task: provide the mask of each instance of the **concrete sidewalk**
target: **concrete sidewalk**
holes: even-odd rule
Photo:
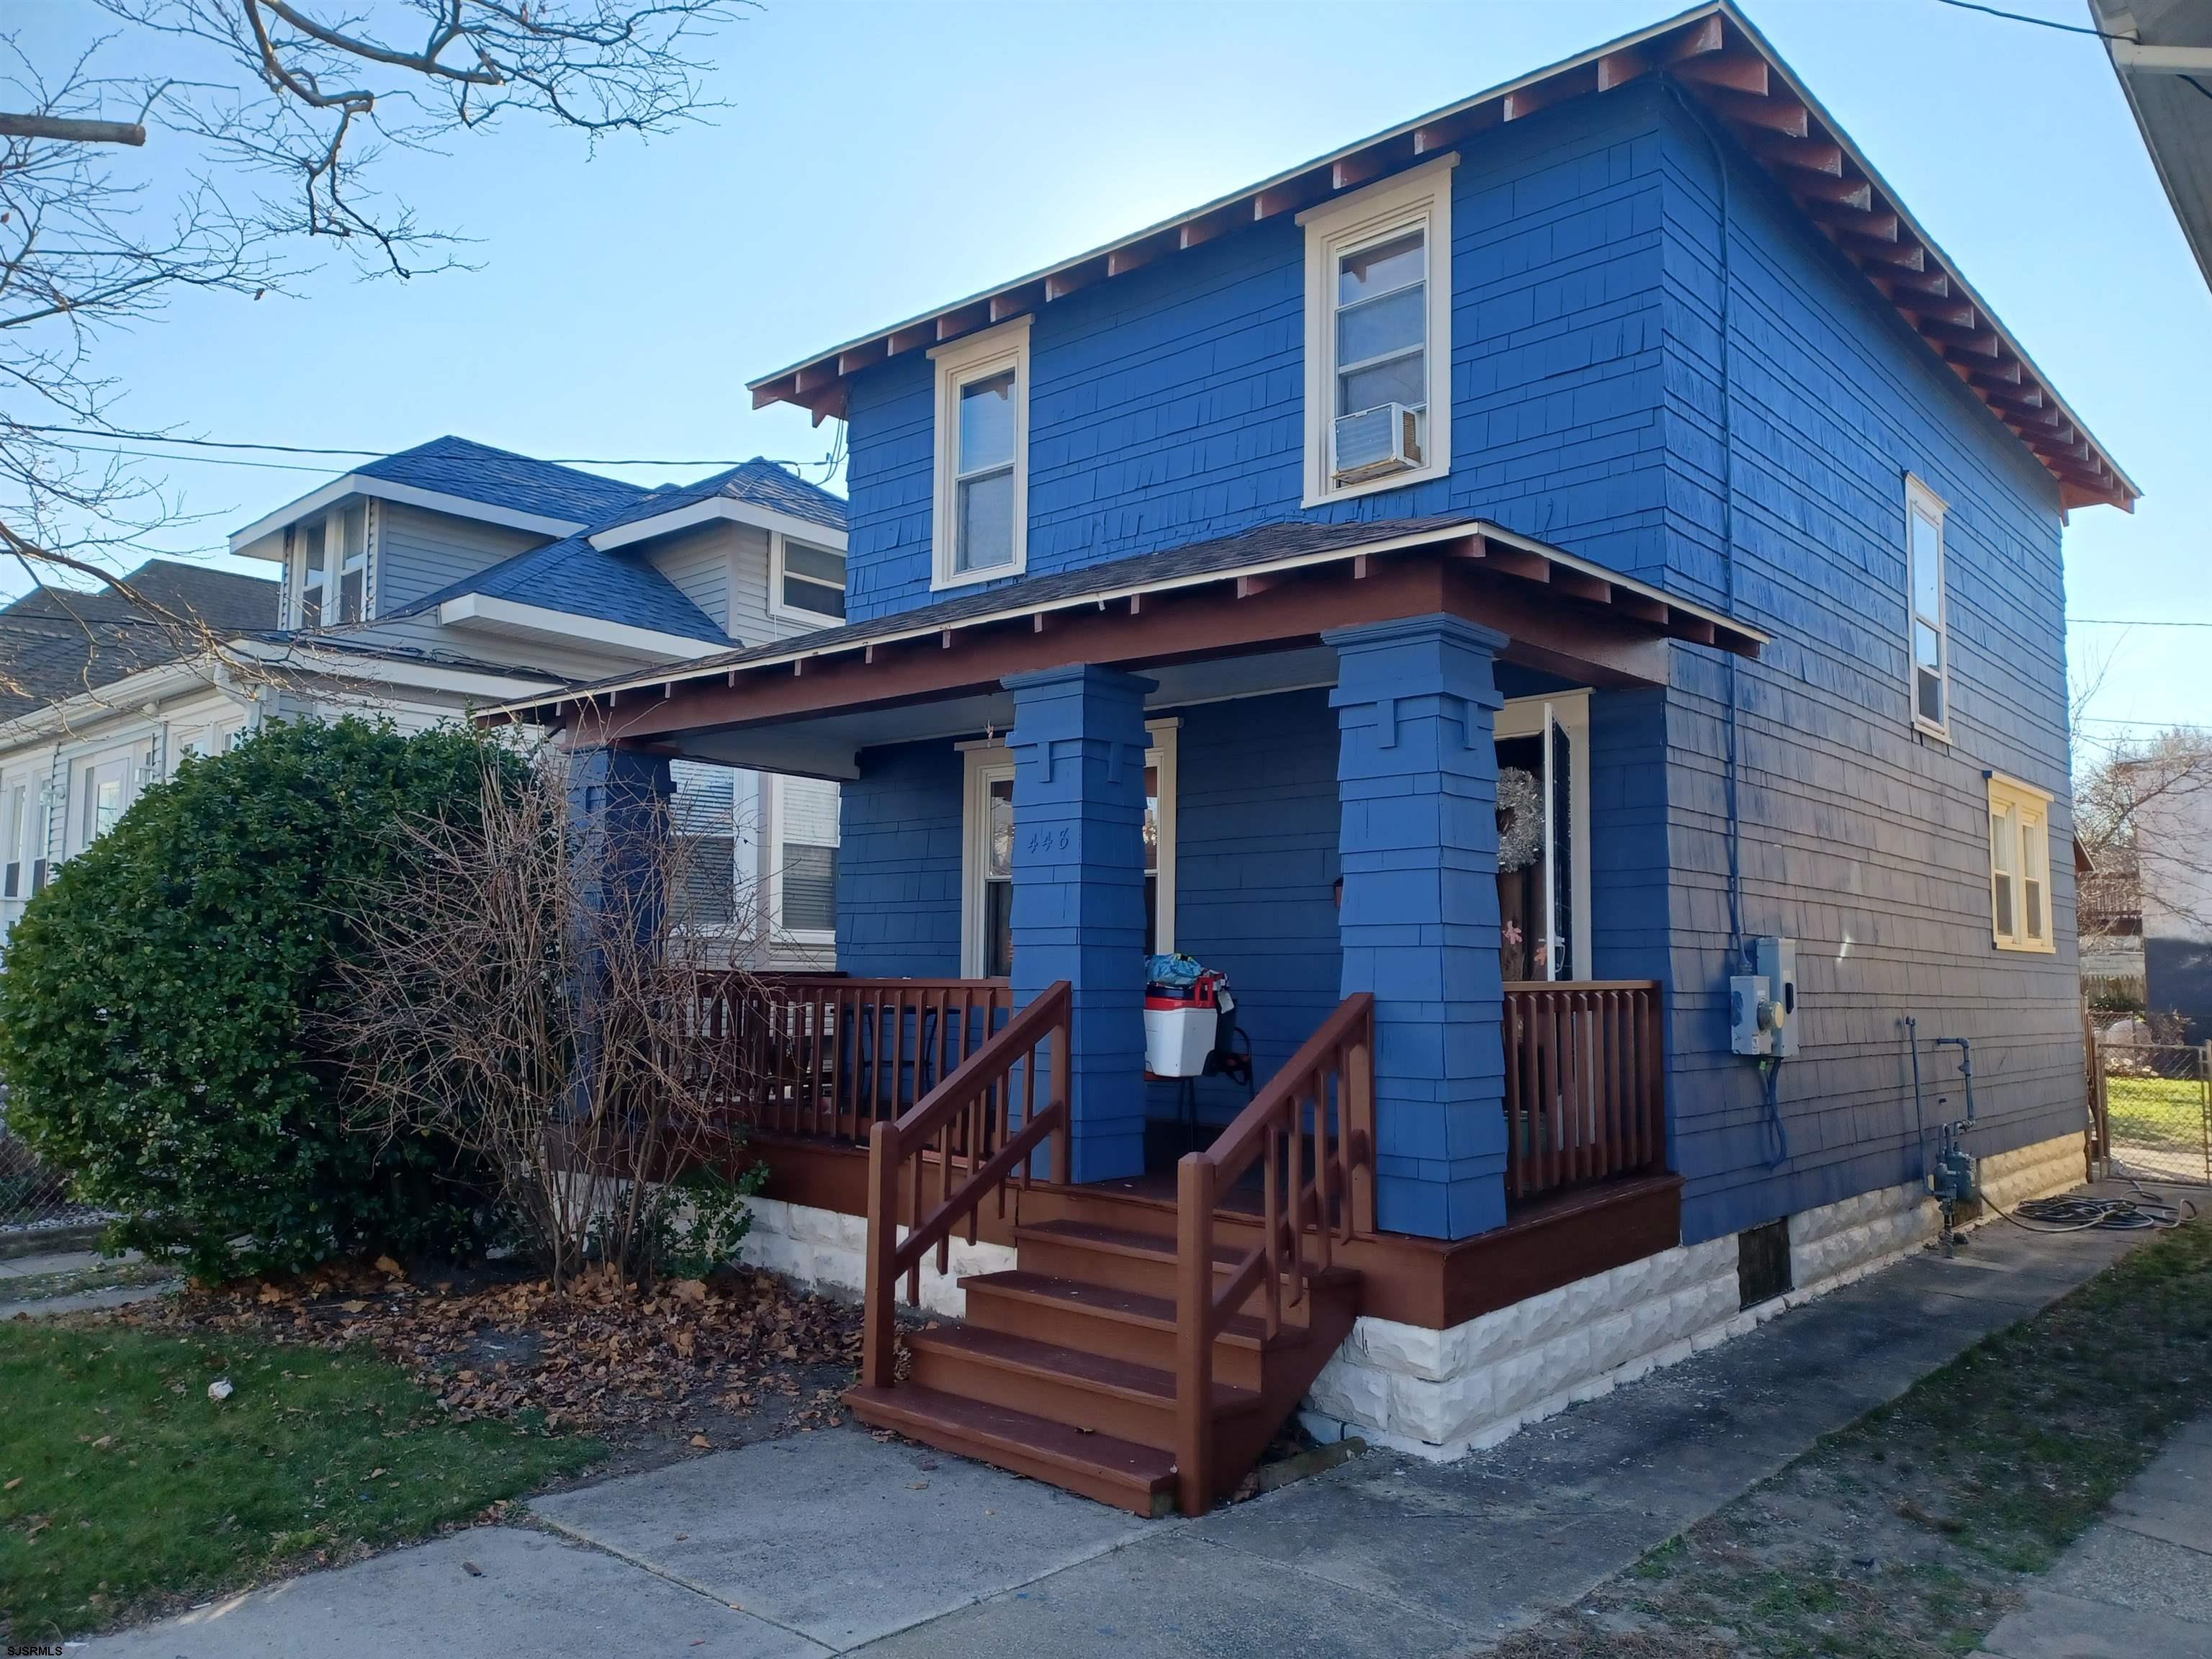
[[[1285,1650],[1413,1656],[1477,1651],[1611,1576],[1991,1331],[2027,1317],[2141,1242],[2143,1235],[2037,1236],[2001,1226],[1983,1231],[1954,1261],[1925,1251],[1690,1361],[1532,1428],[1498,1449],[1443,1467],[1381,1453],[1198,1521],[1146,1522],[962,1460],[848,1429],[790,1437],[539,1499],[532,1508],[548,1531],[488,1528],[277,1586],[167,1624],[89,1644],[93,1654],[167,1659],[266,1655],[297,1659],[374,1659],[403,1650],[520,1654],[902,1655],[1276,1655]]]
[[[2021,1607],[1986,1637],[1978,1659],[2200,1659],[2212,1652],[2212,1415],[2185,1427],[2113,1502],[2111,1512],[2076,1540]]]

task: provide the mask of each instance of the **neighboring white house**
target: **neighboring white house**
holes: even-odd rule
[[[0,938],[55,867],[103,834],[149,781],[170,775],[185,754],[222,749],[265,720],[372,714],[412,730],[537,693],[836,624],[844,611],[843,501],[760,459],[690,486],[649,489],[448,436],[364,465],[269,514],[230,538],[231,551],[271,564],[273,581],[156,560],[129,579],[163,609],[199,618],[240,667],[186,650],[116,596],[39,590],[0,611]],[[676,826],[714,854],[678,902],[735,959],[794,968],[833,961],[839,801],[836,783],[685,762],[677,768]]]

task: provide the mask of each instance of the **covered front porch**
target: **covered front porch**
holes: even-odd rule
[[[1097,1391],[1076,1352],[1118,1357],[1157,1321],[1159,1363],[1116,1386],[1160,1389],[1172,1480],[1130,1452],[1127,1468],[1091,1471],[1102,1495],[1140,1506],[1170,1486],[1201,1508],[1255,1445],[1214,1395],[1245,1323],[1258,1357],[1238,1382],[1272,1432],[1358,1313],[1438,1328],[1668,1247],[1680,1237],[1665,1116],[1665,684],[1669,638],[1750,653],[1759,639],[1719,617],[1485,522],[1278,526],[1222,542],[1024,580],[522,711],[645,769],[679,757],[835,779],[843,787],[836,975],[703,983],[696,1061],[769,1155],[776,1197],[866,1217],[871,1347],[860,1405],[914,1432],[915,1390],[892,1378],[891,1287],[946,1261],[953,1233],[1018,1249],[1018,1268],[963,1279],[990,1366]],[[1251,1069],[1182,1086],[1148,1076],[1142,1015],[1147,957],[1176,951],[1228,975]],[[944,1402],[989,1396],[975,1352],[940,1358],[927,1395],[941,1441],[1091,1490],[1027,1439],[1009,1452]]]

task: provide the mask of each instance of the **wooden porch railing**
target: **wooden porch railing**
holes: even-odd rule
[[[1012,1012],[1012,988],[1005,980],[852,978],[824,975],[757,975],[730,971],[698,975],[694,1056],[708,1099],[759,1133],[865,1142],[873,1122],[896,1117],[950,1076],[1001,1028]]]
[[[1666,1154],[1663,1097],[1663,1053],[1658,983],[1651,981],[1509,982],[1504,987],[1503,1035],[1507,1130],[1506,1195],[1510,1201],[1611,1177],[1664,1169]]]
[[[1214,1340],[1255,1290],[1264,1291],[1265,1328],[1271,1338],[1279,1331],[1284,1305],[1297,1306],[1307,1292],[1309,1225],[1318,1270],[1330,1264],[1332,1242],[1374,1231],[1373,996],[1364,992],[1346,999],[1207,1150],[1187,1154],[1178,1167],[1176,1406],[1178,1497],[1183,1514],[1198,1515],[1212,1504],[1212,1364]],[[1261,1169],[1262,1226],[1260,1239],[1217,1286],[1214,1255],[1216,1202],[1257,1162]]]
[[[1062,980],[1039,995],[909,1110],[895,1119],[878,1119],[870,1133],[862,1382],[878,1389],[892,1386],[895,1371],[894,1299],[898,1279],[908,1279],[907,1300],[918,1301],[921,1263],[933,1247],[939,1273],[947,1272],[951,1231],[964,1216],[972,1245],[981,1206],[995,1196],[1003,1218],[1006,1186],[1026,1187],[1033,1152],[1049,1139],[1053,1182],[1069,1182],[1070,985]],[[914,1224],[902,1241],[897,1236],[902,1189]],[[1049,1066],[1043,1105],[1037,1101],[1040,1066]]]

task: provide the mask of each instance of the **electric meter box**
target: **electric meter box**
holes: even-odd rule
[[[1771,1053],[1773,1032],[1771,1028],[1773,1006],[1769,1000],[1769,982],[1762,975],[1736,975],[1730,979],[1731,1049],[1737,1055],[1765,1056]]]
[[[1757,975],[1766,981],[1768,997],[1772,1006],[1769,1048],[1765,1051],[1778,1057],[1794,1057],[1799,1048],[1799,1017],[1795,940],[1786,937],[1763,936],[1755,940],[1754,963]]]

